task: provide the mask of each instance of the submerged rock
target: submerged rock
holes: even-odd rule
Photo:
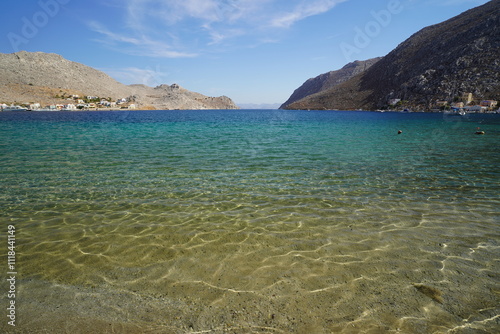
[[[435,301],[441,304],[443,304],[442,292],[439,290],[435,288],[431,287],[421,284],[413,284],[414,287],[420,292],[429,297]]]

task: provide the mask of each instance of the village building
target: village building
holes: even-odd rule
[[[488,108],[483,106],[477,105],[473,106],[470,106],[466,108],[468,112],[484,113]]]
[[[497,101],[493,100],[483,100],[485,101],[481,101],[480,106],[490,108],[488,109],[492,109],[496,107],[498,103]]]
[[[465,105],[469,105],[473,100],[473,94],[471,93],[465,93],[462,95],[462,99]]]

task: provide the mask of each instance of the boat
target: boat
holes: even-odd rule
[[[8,111],[6,112],[13,111],[26,111],[29,109],[18,106],[14,106],[12,105],[9,107],[1,107],[0,111]]]
[[[467,114],[466,111],[462,110],[455,110],[457,109],[454,110],[449,112],[445,112],[445,115],[450,116],[465,116]]]

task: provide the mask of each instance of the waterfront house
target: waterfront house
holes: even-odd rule
[[[451,107],[456,109],[460,109],[464,108],[464,102],[454,102],[456,103],[452,103]]]
[[[490,108],[488,109],[492,109],[496,107],[498,103],[497,101],[493,100],[483,100],[482,102],[481,100],[480,106]]]
[[[478,105],[474,105],[476,106],[471,106],[467,107],[467,111],[472,112],[480,113],[484,113],[487,109],[487,107],[482,106]]]

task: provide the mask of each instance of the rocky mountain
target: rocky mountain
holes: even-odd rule
[[[125,85],[116,81],[105,73],[79,63],[74,62],[64,59],[61,55],[37,52],[33,53],[23,51],[11,54],[0,54],[0,103],[30,103],[37,102],[42,104],[63,103],[61,96],[75,95],[84,96],[96,96],[116,100],[122,98],[128,98],[140,108],[144,107],[160,109],[239,109],[229,97],[209,97],[185,89],[175,84],[171,85],[161,85],[154,88],[143,85]]]
[[[304,84],[294,91],[294,92],[286,102],[281,105],[280,109],[284,109],[289,105],[308,96],[330,89],[342,83],[347,81],[356,75],[365,71],[381,59],[382,58],[374,58],[364,61],[355,61],[345,65],[342,69],[322,74],[314,78],[308,79]]]
[[[210,97],[194,92],[187,90],[176,84],[168,85],[163,84],[153,88],[143,85],[133,85],[129,86],[133,89],[133,99],[141,105],[147,105],[155,107],[157,109],[239,109],[230,98],[225,96],[217,97]]]
[[[391,99],[401,99],[407,107],[419,110],[431,109],[436,100],[457,101],[464,93],[472,93],[477,102],[482,99],[491,99],[500,100],[500,26],[500,0],[493,0],[483,5],[465,12],[445,22],[425,28],[418,32],[402,43],[398,47],[367,70],[345,82],[325,91],[311,95],[286,107],[290,109],[365,109],[370,110],[387,107]]]

